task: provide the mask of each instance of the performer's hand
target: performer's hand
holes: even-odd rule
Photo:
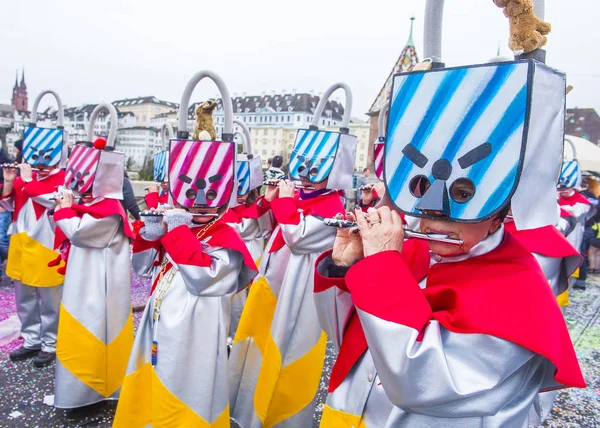
[[[17,169],[13,168],[2,168],[4,180],[5,183],[10,182],[14,182],[17,176]]]
[[[385,193],[385,186],[383,182],[377,182],[373,186],[378,195],[379,198],[383,198],[383,197]]]
[[[404,232],[400,215],[395,211],[386,206],[377,209],[369,208],[366,215],[358,210],[356,210],[357,221],[362,239],[364,255],[366,257],[384,251],[393,250],[401,252],[404,239]]]
[[[269,202],[271,202],[275,199],[279,197],[279,189],[278,185],[274,186],[266,186],[266,190],[264,195],[264,199]],[[269,181],[278,183],[281,180],[269,180]]]
[[[147,193],[159,193],[159,190],[158,185],[154,184],[152,184],[147,187]]]
[[[185,210],[180,208],[171,209],[164,212],[162,226],[169,231],[170,231],[181,225],[186,225],[187,227],[191,227],[193,218],[192,214]]]
[[[33,175],[31,166],[27,163],[23,163],[19,165],[19,167],[23,181],[28,182],[32,180],[33,179]]]
[[[72,193],[70,192],[62,192],[62,198],[57,201],[57,204],[60,209],[65,208],[71,207],[72,206],[74,202],[74,198]]]
[[[295,186],[294,182],[285,180],[280,180],[278,186],[279,184],[279,196],[280,198],[287,197],[292,197],[294,196]]]
[[[333,246],[332,259],[336,265],[349,267],[357,261],[363,258],[363,246],[362,239],[358,232],[359,232],[358,228],[339,228]],[[347,220],[352,221],[356,221],[354,214],[348,212],[347,216]],[[342,214],[338,214],[335,218],[342,218]]]

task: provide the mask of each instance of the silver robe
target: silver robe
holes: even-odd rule
[[[369,347],[336,390],[328,396],[321,424],[323,428],[346,426],[374,428],[389,427],[442,427],[446,428],[481,427],[527,427],[530,408],[541,387],[554,386],[554,366],[543,357],[513,343],[489,335],[452,333],[432,319],[418,342],[418,332],[412,328],[380,319],[356,308],[365,333]],[[344,330],[354,308],[350,294],[336,287],[314,294],[321,325],[337,348],[341,345]],[[437,260],[432,258],[431,264],[456,262],[489,252],[501,243],[504,231],[500,230],[472,248],[468,255]],[[419,284],[422,288],[426,287],[426,279]]]
[[[227,381],[227,355],[226,346],[231,297],[238,289],[244,259],[239,252],[229,249],[207,246],[204,250],[211,258],[209,268],[191,264],[175,263],[177,272],[164,296],[157,326],[153,321],[157,288],[151,297],[142,316],[131,355],[114,422],[115,427],[189,427],[200,426],[229,427],[229,397]],[[151,264],[156,258],[156,249],[133,253],[133,258],[150,261],[143,270],[140,263],[134,261],[140,275],[151,269],[158,272]],[[152,367],[151,360],[153,340],[158,341],[157,364]],[[184,252],[194,253],[196,248],[184,248]],[[167,252],[166,257],[173,263],[173,259]]]
[[[326,343],[326,337],[319,325],[312,295],[314,279],[314,263],[321,253],[332,247],[336,232],[335,228],[328,227],[318,218],[301,214],[299,225],[279,224],[275,229],[262,257],[258,275],[253,284],[235,337],[230,359],[230,399],[232,416],[242,428],[270,426],[297,428],[311,426],[316,404],[315,400],[323,365]],[[286,245],[274,252],[269,252],[280,230]]]
[[[133,326],[131,310],[130,271],[130,241],[123,231],[123,221],[119,214],[97,219],[85,213],[82,218],[76,217],[62,219],[56,222],[71,243],[62,299],[58,338],[54,405],[59,408],[75,408],[95,403],[107,399],[118,399],[129,355],[133,342]]]
[[[251,218],[244,218],[238,223],[228,223],[240,236],[246,245],[254,262],[258,267],[265,245],[265,237],[268,236],[272,229],[272,219],[270,213],[265,213],[257,219]],[[247,297],[249,291],[243,291],[236,294],[232,297],[231,308],[231,318],[229,332],[229,338],[232,340],[235,335]]]

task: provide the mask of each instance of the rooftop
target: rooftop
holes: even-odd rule
[[[255,113],[283,113],[287,112],[294,113],[313,113],[321,97],[306,93],[288,93],[286,94],[279,94],[255,96],[238,96],[232,98],[234,114]],[[344,113],[344,105],[338,101],[329,100],[323,113],[323,117],[328,117],[328,111],[331,115],[331,119],[341,121]],[[195,119],[195,110],[200,103],[193,103],[188,110],[188,119]],[[217,108],[215,113],[220,114],[223,110],[222,99],[217,99]]]
[[[174,108],[178,108],[179,105],[176,103],[160,100],[153,96],[144,96],[146,97],[128,98],[124,99],[115,101],[112,104],[117,107],[127,107],[144,104],[157,104],[166,106]]]

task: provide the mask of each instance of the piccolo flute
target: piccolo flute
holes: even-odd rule
[[[155,211],[145,210],[140,212],[140,216],[145,217],[160,217],[164,216],[165,213],[160,211]],[[219,214],[215,213],[189,213],[193,216],[215,217],[215,218],[219,216]]]
[[[451,238],[447,235],[439,234],[429,234],[413,231],[409,229],[405,226],[403,226],[405,238],[412,238],[445,243],[457,245],[463,245],[463,240],[459,239]],[[349,228],[358,227],[357,223],[352,221],[340,219],[332,218],[326,218],[323,220],[325,225],[333,227],[342,228]]]
[[[315,190],[315,188],[311,186],[307,186],[299,184],[295,184],[295,187],[301,189],[311,190]],[[271,186],[274,187],[278,186],[278,183],[280,182],[272,181],[265,181],[263,184],[267,186]]]
[[[5,169],[19,169],[19,165],[11,164],[3,163],[5,164],[0,164],[0,168]],[[43,169],[41,168],[40,168],[32,166],[32,170],[39,171]]]

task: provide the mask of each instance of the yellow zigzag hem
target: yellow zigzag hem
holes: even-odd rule
[[[57,252],[47,248],[37,241],[29,237],[25,231],[11,236],[10,241],[6,271],[7,276],[24,284],[37,287],[50,287],[60,285],[64,283],[64,277],[57,272],[58,266],[54,267],[48,267],[47,264],[58,256]],[[61,267],[65,263],[61,261]]]
[[[320,424],[320,428],[367,428],[361,417],[353,414],[334,409],[327,405],[325,405]]]
[[[132,316],[131,312],[120,333],[111,343],[107,345],[95,336],[67,311],[61,303],[60,312],[60,320],[58,329],[57,352],[57,357],[63,366],[82,382],[104,397],[111,397],[121,386],[126,372],[129,355],[134,341]]]
[[[125,377],[114,421],[113,428],[131,428],[144,427],[150,425],[154,427],[175,428],[185,427],[194,428],[230,428],[230,414],[229,405],[212,424],[206,421],[166,388],[149,363],[145,363],[135,372]]]

